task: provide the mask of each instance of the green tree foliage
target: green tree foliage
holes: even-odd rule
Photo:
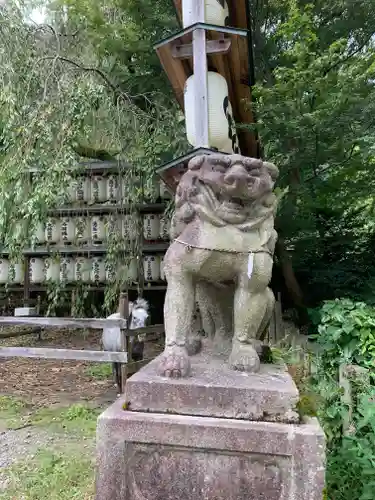
[[[254,90],[259,131],[265,156],[275,161],[281,170],[280,187],[288,187],[287,195],[283,197],[277,224],[282,246],[278,253],[289,290],[302,304],[319,302],[323,298],[347,295],[363,296],[372,294],[375,271],[373,264],[374,217],[373,212],[374,162],[375,58],[373,37],[375,30],[375,2],[342,0],[308,2],[295,0],[270,0],[263,2],[252,0],[250,4],[253,15],[252,23],[258,84]],[[297,279],[293,274],[292,259]]]
[[[30,228],[39,220],[45,217],[46,210],[61,202],[70,174],[67,167],[74,167],[81,157],[124,160],[142,170],[148,183],[155,166],[186,148],[182,114],[172,96],[172,92],[152,46],[154,42],[176,30],[177,24],[172,6],[160,0],[155,2],[142,2],[142,10],[136,1],[113,0],[103,1],[70,0],[40,2],[45,10],[45,24],[36,24],[29,20],[30,13],[38,4],[31,0],[21,3],[7,0],[0,12],[0,232],[2,243],[16,252],[29,243]],[[36,166],[41,170],[34,188],[26,192],[25,174],[28,168]]]

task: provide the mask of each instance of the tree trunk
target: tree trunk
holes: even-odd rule
[[[283,238],[279,236],[276,246],[276,252],[279,259],[281,269],[285,282],[286,286],[297,309],[300,321],[303,325],[308,320],[306,308],[304,301],[303,293],[295,274],[291,257],[285,246],[285,242]]]

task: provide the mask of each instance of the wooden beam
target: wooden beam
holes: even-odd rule
[[[226,54],[230,50],[231,44],[231,40],[229,39],[222,38],[218,40],[206,40],[206,54]],[[172,54],[175,59],[188,59],[193,57],[193,44],[184,44],[178,43],[172,47]]]
[[[66,349],[44,348],[18,347],[5,347],[0,349],[0,357],[11,357],[34,358],[48,359],[69,360],[99,362],[110,362],[127,363],[128,359],[127,352],[90,351]]]
[[[27,325],[31,325],[47,327],[66,328],[66,327],[75,328],[103,329],[104,327],[111,328],[117,327],[123,329],[127,329],[127,322],[123,319],[99,319],[95,318],[91,319],[83,318],[69,318],[47,317],[14,317],[2,316],[0,319],[0,325],[18,325],[22,324]]]

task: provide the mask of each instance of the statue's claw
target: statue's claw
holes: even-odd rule
[[[171,346],[167,346],[162,356],[158,369],[160,375],[171,378],[182,378],[187,376],[190,372],[190,361],[188,353],[185,347],[182,347],[175,345]]]
[[[255,349],[252,345],[235,341],[233,343],[232,351],[229,358],[229,364],[235,369],[241,371],[254,373],[259,371],[260,367],[260,362],[259,357]]]

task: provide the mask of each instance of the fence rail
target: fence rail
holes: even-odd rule
[[[150,360],[144,360],[136,362],[132,360],[132,344],[129,338],[139,335],[145,335],[145,341],[157,340],[164,332],[164,325],[158,324],[131,330],[128,328],[129,306],[127,293],[122,293],[120,297],[119,310],[121,319],[79,318],[39,317],[26,317],[0,316],[0,326],[8,325],[24,325],[45,328],[79,328],[101,330],[105,328],[119,328],[121,332],[121,352],[116,352],[67,349],[37,347],[0,347],[0,357],[6,358],[13,357],[85,361],[102,363],[109,362],[121,363],[122,383],[122,391],[124,391],[126,379],[129,373],[133,373]],[[16,336],[12,334],[5,334],[2,338]]]

